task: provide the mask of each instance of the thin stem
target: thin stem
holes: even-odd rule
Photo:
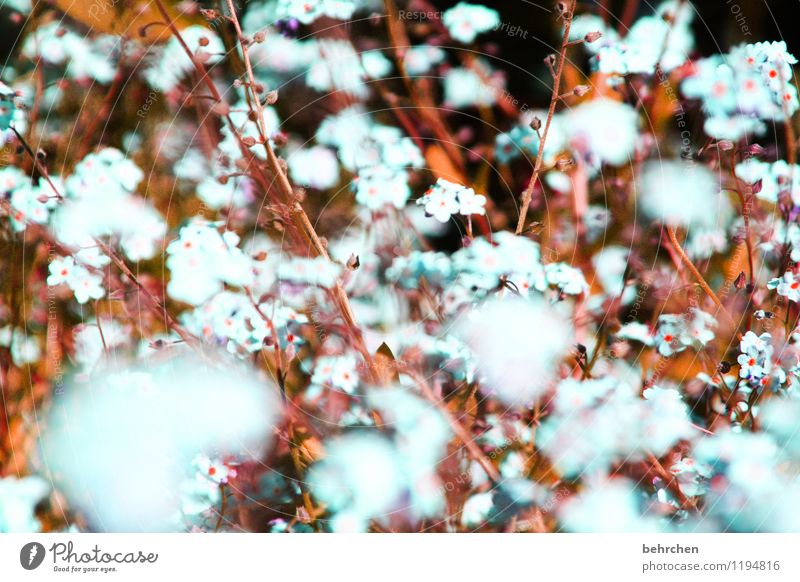
[[[680,487],[680,485],[675,476],[667,471],[655,455],[651,452],[647,452],[647,458],[656,474],[664,481],[667,488],[676,498],[682,507],[697,510],[695,503],[684,494]]]
[[[157,298],[141,283],[137,277],[111,247],[95,237],[94,242],[100,247],[125,276],[126,275],[147,298],[156,314],[164,317],[168,327],[177,333],[182,340],[195,349],[199,349],[199,341],[179,324],[166,309],[162,302]],[[58,201],[65,198],[52,181],[46,168],[16,129],[11,126],[14,132],[23,145],[26,151],[32,158],[36,167],[49,185]],[[78,251],[65,246],[52,237],[52,243],[57,246],[63,251],[67,251],[69,255],[75,255]]]
[[[499,483],[501,479],[499,473],[490,460],[476,444],[474,439],[453,415],[449,409],[437,398],[429,384],[420,376],[412,370],[406,369],[406,373],[410,375],[417,384],[423,396],[434,405],[447,421],[454,433],[463,443],[471,457],[480,465],[491,481],[495,484]]]
[[[682,247],[678,239],[676,227],[668,226],[667,229],[670,240],[675,250],[683,263],[692,274],[699,285],[706,293],[734,327],[736,329],[737,323],[728,312],[718,297],[705,280],[703,276],[695,266]]]
[[[438,110],[428,91],[422,91],[412,81],[405,68],[405,55],[411,44],[404,27],[398,17],[399,13],[395,4],[394,0],[383,0],[387,17],[387,30],[391,41],[395,59],[402,80],[411,99],[418,111],[420,116],[427,122],[453,164],[463,173],[464,169],[464,162],[455,140],[439,115]]]
[[[252,104],[257,114],[256,126],[258,130],[260,141],[266,153],[268,167],[275,179],[271,181],[264,176],[253,176],[268,192],[271,184],[277,182],[282,204],[289,209],[291,220],[297,234],[307,242],[314,255],[330,260],[327,250],[309,220],[301,205],[297,202],[295,193],[290,181],[271,145],[267,135],[261,102],[255,88],[256,82],[245,40],[232,0],[228,0],[227,4],[231,14],[227,19],[234,25],[241,48],[248,81],[245,85],[252,97]],[[334,301],[353,337],[356,349],[361,353],[368,365],[368,374],[372,375],[374,370],[371,355],[367,349],[361,332],[355,322],[353,312],[341,281],[338,281],[333,291]],[[201,76],[201,80],[218,103],[224,102],[216,86],[201,63],[196,58],[193,52],[187,44],[166,9],[162,0],[155,0],[155,4],[167,25]],[[222,115],[237,138],[243,154],[253,161],[253,155],[248,145],[243,142],[241,135],[228,113]]]
[[[515,233],[520,235],[524,228],[528,210],[534,189],[539,177],[543,162],[545,144],[555,112],[557,102],[559,101],[560,87],[566,57],[567,47],[569,43],[569,36],[576,0],[571,0],[568,14],[565,18],[565,27],[554,80],[548,114],[543,133],[539,142],[539,147],[531,179],[522,196],[522,206]]]

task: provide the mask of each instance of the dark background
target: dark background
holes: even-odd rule
[[[705,56],[717,52],[724,52],[737,43],[770,40],[785,40],[791,52],[800,56],[800,35],[796,30],[800,22],[800,0],[692,0],[696,13],[694,24],[698,55]],[[524,38],[497,31],[482,35],[479,40],[495,43],[499,56],[536,75],[542,70],[543,42],[552,47],[558,42],[554,10],[557,0],[469,0],[474,3],[481,3],[500,12],[502,21],[510,26],[518,26],[527,33]],[[637,16],[651,15],[661,0],[587,0],[578,2],[576,13],[594,12],[602,15],[606,6],[618,23],[633,6]],[[13,49],[22,24],[12,18],[10,9],[2,8],[0,12],[0,54],[4,61]],[[459,0],[427,0],[427,4],[443,10],[456,4]],[[510,75],[511,89],[536,90],[531,86],[513,86],[526,81],[518,75]],[[399,8],[414,9],[418,0],[396,0]],[[206,0],[198,3],[206,7],[217,6],[217,2]],[[742,33],[741,24],[746,24],[751,32],[749,37]],[[247,0],[242,5],[247,9]],[[75,0],[88,2],[92,0]]]
[[[727,51],[734,45],[745,42],[786,40],[790,52],[800,57],[800,33],[796,30],[800,24],[800,0],[695,0],[691,2],[696,12],[693,25],[698,56],[704,56]],[[528,31],[527,38],[513,37],[502,31],[482,35],[479,39],[496,43],[501,57],[542,78],[548,77],[542,63],[543,53],[542,40],[552,47],[559,43],[558,30],[554,24],[556,0],[469,0],[491,7],[500,12],[502,21]],[[618,24],[631,4],[636,6],[636,17],[651,15],[662,0],[592,0],[577,2],[576,14],[591,12],[603,15],[603,6],[608,6]],[[510,93],[530,94],[539,97],[546,97],[547,88],[521,75],[510,74],[508,80]],[[459,0],[434,0],[430,2],[442,10],[457,4]],[[742,25],[746,25],[751,33],[748,37],[742,31]]]

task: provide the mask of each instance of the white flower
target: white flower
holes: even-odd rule
[[[278,268],[278,275],[279,279],[301,284],[330,288],[334,286],[342,270],[340,266],[323,257],[317,257],[312,259],[296,257],[281,262]]]
[[[459,213],[463,215],[471,215],[475,214],[480,215],[485,215],[486,196],[475,194],[474,190],[470,188],[466,188],[459,193]]]
[[[237,469],[226,464],[217,458],[213,459],[201,452],[193,459],[192,463],[198,472],[198,476],[208,480],[217,485],[228,483],[229,479],[237,477]]]
[[[550,457],[551,461],[562,475],[573,477],[604,472],[618,462],[642,460],[647,452],[652,452],[658,456],[665,454],[680,440],[691,438],[695,433],[690,421],[688,408],[677,390],[656,387],[646,390],[642,399],[638,385],[609,376],[601,379],[580,382],[574,379],[563,380],[557,387],[554,410],[537,432],[537,446]]]
[[[470,528],[475,528],[481,525],[487,521],[494,506],[491,492],[473,494],[464,504],[461,515],[461,521],[464,526]]]
[[[49,275],[47,279],[47,284],[50,286],[55,286],[66,283],[70,280],[75,264],[75,260],[70,256],[54,259],[49,266]]]
[[[95,274],[80,266],[76,266],[73,270],[69,283],[74,292],[76,300],[81,304],[85,304],[91,299],[100,299],[105,295],[105,291],[102,285],[103,281],[102,276]]]
[[[627,340],[636,341],[648,346],[653,344],[654,339],[648,326],[639,322],[631,322],[622,326],[619,331],[615,334],[618,338]]]
[[[678,352],[682,351],[687,347],[679,341],[681,336],[684,332],[684,321],[682,317],[677,315],[666,314],[660,316],[658,322],[658,328],[654,341],[658,346],[658,350],[661,355],[665,357],[669,357]]]
[[[292,180],[297,184],[321,190],[334,187],[339,181],[339,165],[334,152],[325,146],[315,146],[308,149],[298,149],[288,157],[289,168]]]
[[[740,342],[740,349],[741,353],[737,358],[740,368],[739,377],[749,381],[752,386],[759,387],[768,383],[769,375],[772,370],[772,357],[773,349],[771,343],[771,336],[768,332],[757,336],[753,331],[747,331]]]
[[[339,389],[346,393],[352,394],[358,384],[359,376],[356,370],[357,363],[355,357],[351,356],[324,356],[319,358],[315,364],[314,371],[311,380],[312,384],[317,384],[322,385],[329,384],[335,388]]]
[[[431,186],[421,198],[417,200],[417,204],[425,207],[425,212],[443,223],[447,222],[453,214],[471,215],[475,214],[484,215],[486,200],[484,196],[475,194],[473,189],[440,178],[435,185]]]
[[[617,166],[627,165],[631,163],[638,138],[638,116],[635,110],[629,105],[605,98],[600,98],[582,104],[562,115],[571,148],[589,161],[591,166],[606,164]]]
[[[448,70],[445,74],[444,87],[445,102],[448,106],[458,109],[473,106],[492,106],[497,100],[497,95],[502,93],[503,89],[502,85],[497,85],[492,78],[491,84],[487,84],[486,80],[472,69],[457,67]],[[491,79],[491,75],[486,66],[479,63],[477,64],[487,70],[485,77]]]
[[[336,19],[345,20],[350,18],[357,7],[358,3],[352,0],[278,0],[276,10],[276,15],[278,19],[295,19],[304,24],[310,24],[320,17],[325,16]]]
[[[312,62],[306,74],[306,84],[317,91],[324,92],[335,90],[340,90],[360,98],[366,98],[369,94],[368,84],[364,82],[369,76],[363,65],[362,60],[350,41],[328,38],[316,42],[319,49],[319,57]],[[380,65],[373,57],[368,57],[367,61],[377,74]]]
[[[719,225],[724,225],[729,217],[730,203],[720,190],[719,178],[704,166],[687,162],[666,160],[646,162],[637,182],[637,188],[643,210],[651,219],[661,221],[671,226],[696,227],[712,228]]]
[[[352,185],[356,193],[356,201],[371,210],[378,210],[386,206],[393,206],[397,208],[403,208],[411,194],[408,184],[408,172],[403,169],[397,169],[383,165],[362,169],[354,180]]]
[[[571,342],[571,327],[552,307],[540,300],[507,299],[489,301],[460,321],[458,334],[475,354],[477,366],[485,381],[485,387],[507,405],[514,406],[530,403],[546,391],[558,363],[566,353]]]
[[[767,285],[768,289],[776,289],[778,294],[787,298],[791,301],[796,302],[800,301],[800,280],[796,279],[793,273],[788,271],[780,278],[771,279]]]
[[[198,198],[204,202],[209,208],[216,210],[226,207],[240,208],[245,206],[248,202],[252,201],[253,197],[250,191],[252,188],[249,179],[237,177],[230,177],[224,184],[220,182],[218,178],[212,175],[208,175],[198,183],[196,191]]]
[[[759,359],[755,356],[750,354],[746,354],[742,353],[736,358],[740,366],[740,378],[748,378],[752,377],[759,378],[763,376],[766,371],[763,365],[763,362],[759,363]]]
[[[361,53],[361,59],[363,68],[367,76],[372,79],[379,79],[387,76],[392,71],[392,62],[379,50],[372,50]]]
[[[443,223],[448,222],[453,215],[459,212],[459,205],[456,193],[453,190],[444,188],[434,188],[426,193],[424,206],[426,213]]]
[[[498,11],[479,5],[460,2],[456,6],[444,12],[442,19],[452,38],[466,44],[473,42],[478,34],[493,29],[501,23]]]
[[[413,76],[422,75],[427,73],[432,69],[434,65],[438,64],[445,60],[446,54],[441,48],[428,45],[422,45],[409,48],[405,57],[405,67],[408,75]]]

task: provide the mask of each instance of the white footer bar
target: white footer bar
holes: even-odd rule
[[[800,580],[800,535],[746,534],[644,535],[497,534],[368,534],[364,535],[262,534],[42,534],[38,535],[0,534],[0,580],[77,580],[142,581],[152,577],[156,580],[225,580],[248,579],[324,582],[328,580],[410,582],[439,579],[488,582],[499,580],[576,580],[580,579],[647,580],[759,581]]]

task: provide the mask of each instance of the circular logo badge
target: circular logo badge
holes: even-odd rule
[[[33,570],[40,566],[45,558],[46,552],[44,546],[37,542],[30,542],[23,546],[20,552],[20,562],[23,568],[27,570]]]

